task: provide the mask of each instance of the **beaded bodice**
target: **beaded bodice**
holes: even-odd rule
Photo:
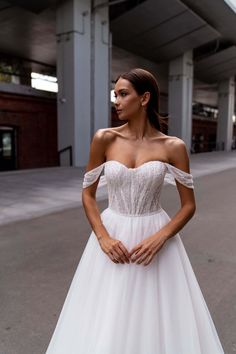
[[[185,172],[167,163],[160,161],[149,161],[136,168],[130,168],[119,162],[112,159],[93,169],[87,172],[84,177],[83,188],[87,188],[97,180],[104,169],[104,173],[107,184],[109,205],[111,209],[122,214],[137,215],[149,214],[158,211],[160,208],[159,200],[162,187],[165,179],[168,182],[173,184],[175,179],[180,183],[189,188],[193,188],[193,182],[192,175]]]

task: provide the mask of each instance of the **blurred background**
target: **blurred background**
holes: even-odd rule
[[[0,1],[0,170],[5,171],[58,166],[70,166],[81,167],[86,165],[91,138],[97,129],[120,124],[113,106],[113,87],[117,75],[134,67],[141,67],[149,70],[157,77],[161,92],[160,113],[164,115],[168,124],[166,130],[169,134],[178,136],[185,141],[191,153],[218,151],[229,151],[236,148],[235,97],[236,51],[236,0],[206,0],[197,2],[193,0],[73,0],[67,1],[45,0],[36,1],[24,0]]]

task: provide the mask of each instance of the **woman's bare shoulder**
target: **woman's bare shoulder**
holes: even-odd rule
[[[169,150],[176,149],[176,148],[182,150],[180,149],[184,149],[186,145],[185,144],[183,140],[179,138],[174,136],[170,136],[163,133],[159,134],[154,138],[155,141],[159,143],[160,142],[165,145],[165,148]]]
[[[181,167],[188,170],[189,159],[187,149],[185,142],[181,139],[177,137],[173,136],[169,136],[166,140],[165,145],[168,156],[170,163],[180,168]]]
[[[181,139],[177,137],[173,136],[169,136],[165,135],[165,143],[169,149],[181,149],[179,150],[186,148],[186,146],[185,142]]]
[[[160,143],[165,153],[165,159],[174,164],[180,159],[186,159],[188,158],[186,146],[183,140],[175,136],[171,136],[161,133],[162,134],[158,134],[154,140],[160,147]]]
[[[115,138],[119,136],[122,136],[122,128],[120,127],[117,127],[113,128],[104,128],[97,130],[97,131],[94,136],[94,141],[106,144],[108,144],[114,141]]]
[[[103,163],[106,159],[106,151],[109,146],[109,144],[113,141],[114,137],[114,134],[111,128],[106,128],[105,129],[101,129],[97,130],[93,137],[90,148],[90,154],[88,163],[87,167],[87,171]]]

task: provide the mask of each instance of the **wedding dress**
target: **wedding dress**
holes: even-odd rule
[[[54,332],[48,347],[46,354],[220,354],[224,353],[214,325],[182,242],[178,234],[167,241],[148,266],[134,263],[116,264],[103,252],[93,232],[92,231],[73,279]],[[104,170],[108,191],[109,206],[101,214],[102,220],[111,237],[121,240],[129,251],[143,239],[153,234],[169,222],[170,218],[161,207],[159,201],[164,179],[172,183],[174,179],[189,188],[193,188],[192,175],[161,161],[149,161],[136,168],[129,168],[116,160],[109,160],[85,174],[83,186],[85,188],[94,183],[100,176]]]

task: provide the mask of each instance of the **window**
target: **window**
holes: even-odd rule
[[[31,75],[31,86],[34,88],[41,90],[53,92],[58,92],[58,87],[57,78],[52,76],[44,75],[38,73],[32,72]]]

